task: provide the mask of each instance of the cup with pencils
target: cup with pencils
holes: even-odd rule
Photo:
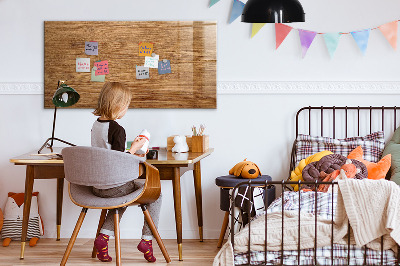
[[[208,135],[204,135],[205,127],[206,129],[205,125],[201,124],[198,130],[196,127],[197,126],[192,126],[192,152],[204,152],[208,150],[209,146],[209,137]]]

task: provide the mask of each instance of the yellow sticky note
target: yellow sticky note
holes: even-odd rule
[[[149,42],[140,42],[139,45],[139,56],[150,56],[152,55],[153,47],[153,43]]]

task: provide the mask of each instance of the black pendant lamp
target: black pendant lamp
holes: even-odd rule
[[[301,22],[305,22],[305,16],[303,8],[301,4],[298,0],[248,0],[244,7],[242,14],[241,21],[249,23],[282,23]]]

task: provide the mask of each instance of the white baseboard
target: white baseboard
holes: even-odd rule
[[[260,82],[244,81],[222,81],[217,83],[217,94],[221,95],[228,94],[400,94],[400,81],[313,81],[264,81]],[[44,90],[44,83],[0,83],[0,95],[26,94],[28,95],[43,94]]]

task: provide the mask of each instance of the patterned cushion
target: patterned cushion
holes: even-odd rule
[[[383,131],[379,131],[370,134],[363,137],[354,137],[342,139],[335,139],[327,137],[312,136],[308,135],[299,134],[296,140],[295,154],[295,160],[296,166],[303,159],[318,152],[325,150],[328,150],[334,153],[339,154],[346,156],[354,149],[358,146],[361,146],[364,151],[364,159],[368,161],[375,162],[379,161],[381,157],[384,147],[384,135]]]

